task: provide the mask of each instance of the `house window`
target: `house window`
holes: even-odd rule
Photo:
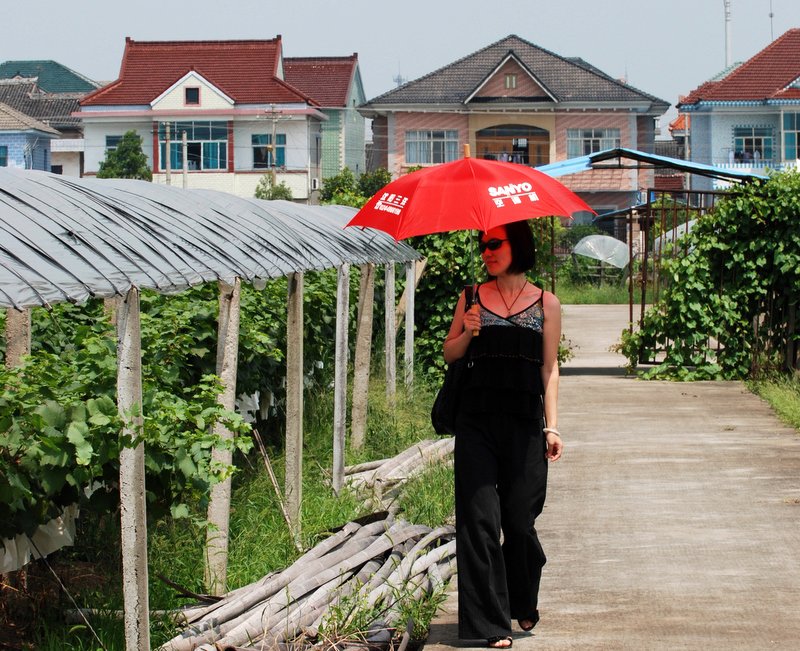
[[[620,147],[620,129],[611,128],[609,129],[567,129],[567,154],[568,158],[573,158],[588,155],[596,152]]]
[[[3,144],[0,148],[0,167],[8,167],[8,147]]]
[[[285,167],[286,135],[278,133],[275,138],[276,142],[274,149],[274,163],[273,159],[272,134],[252,134],[251,140],[253,151],[253,169],[264,169],[274,167]]]
[[[516,89],[517,85],[517,74],[505,74],[505,89]]]
[[[171,169],[183,169],[182,144],[182,133],[186,131],[187,141],[187,167],[189,171],[212,170],[223,170],[227,168],[228,130],[226,122],[218,121],[188,121],[169,123],[170,129],[170,163]],[[159,132],[160,154],[159,163],[161,171],[166,169],[166,123],[159,123]]]
[[[105,149],[106,153],[116,150],[122,140],[123,136],[119,135],[107,135],[105,138]]]
[[[740,162],[749,163],[772,159],[773,151],[773,133],[771,128],[743,127],[734,127],[734,158],[735,162]]]
[[[406,165],[436,164],[453,161],[458,158],[458,132],[454,130],[406,131],[405,152]]]
[[[185,105],[194,105],[196,106],[200,104],[200,91],[199,87],[185,87]]]
[[[783,126],[784,152],[783,156],[784,160],[788,161],[800,159],[800,113],[788,112],[783,114]]]

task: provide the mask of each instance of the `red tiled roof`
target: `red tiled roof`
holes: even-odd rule
[[[750,59],[721,79],[704,83],[682,100],[679,105],[695,104],[701,101],[760,101],[770,99],[800,99],[800,88],[787,88],[800,78],[800,28],[792,28]]]
[[[680,113],[676,119],[670,122],[668,127],[670,132],[682,132],[687,130],[691,123],[691,119],[689,115],[685,113]]]
[[[284,66],[285,78],[288,83],[314,98],[324,107],[346,107],[350,89],[355,73],[359,55],[355,53],[348,57],[296,57],[284,59]]]
[[[83,106],[106,105],[137,105],[148,104],[189,72],[195,71],[228,95],[238,104],[259,103],[281,103],[304,102],[317,104],[277,76],[282,51],[281,36],[269,40],[209,41],[172,41],[138,42],[127,37],[119,78],[114,82],[86,96],[81,102]]]

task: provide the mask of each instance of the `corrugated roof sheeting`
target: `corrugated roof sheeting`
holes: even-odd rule
[[[712,178],[738,180],[767,179],[765,175],[758,174],[745,170],[720,167],[657,155],[625,148],[614,148],[593,153],[588,155],[564,160],[536,167],[536,169],[553,177],[558,177],[590,170],[605,169],[623,169],[621,159],[635,160],[655,168],[675,169]],[[603,166],[597,164],[615,160],[619,162],[619,168],[613,165]]]
[[[379,231],[343,228],[357,210],[341,206],[305,206],[290,202],[247,199],[216,191],[187,190],[133,180],[74,179],[40,172],[0,169],[0,306],[20,308],[51,304],[61,301],[82,302],[91,297],[107,297],[124,294],[133,286],[171,293],[205,282],[221,280],[231,283],[236,276],[246,281],[274,278],[290,273],[330,268],[344,264],[407,262],[422,257],[412,248]]]

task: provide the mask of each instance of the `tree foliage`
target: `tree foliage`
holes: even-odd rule
[[[186,502],[203,502],[211,484],[227,476],[231,469],[213,464],[210,450],[216,445],[228,445],[210,432],[216,422],[222,422],[238,436],[234,444],[241,449],[248,449],[247,429],[240,416],[223,410],[215,399],[221,389],[215,376],[202,375],[194,383],[178,386],[168,368],[161,374],[163,358],[147,356],[153,332],[143,323],[144,359],[142,412],[146,415],[143,428],[135,440],[124,440],[120,435],[122,424],[116,405],[116,345],[110,325],[95,304],[79,308],[69,305],[55,307],[51,313],[37,308],[34,329],[35,349],[19,368],[0,370],[0,514],[0,538],[31,532],[39,525],[60,514],[61,508],[74,503],[99,513],[114,513],[119,503],[119,453],[123,446],[145,443],[149,513],[153,518],[171,508],[174,513],[187,513]],[[89,326],[86,314],[95,315]],[[73,321],[70,317],[76,311],[80,316]]]
[[[768,181],[756,181],[733,191],[710,213],[699,219],[692,230],[674,245],[682,253],[665,262],[663,267],[668,283],[659,300],[645,315],[642,328],[633,334],[623,333],[621,348],[634,368],[643,352],[666,349],[665,359],[644,374],[648,377],[663,377],[679,379],[729,379],[742,378],[759,369],[780,367],[788,339],[797,340],[798,334],[787,330],[788,313],[800,298],[800,174],[792,171],[773,174]]]
[[[320,202],[342,205],[349,205],[355,207],[361,207],[373,195],[391,181],[391,174],[384,168],[380,168],[372,172],[366,172],[357,177],[349,168],[345,168],[338,174],[324,179],[320,195]]]
[[[147,156],[142,149],[142,139],[133,129],[125,133],[115,149],[107,151],[105,159],[100,165],[97,175],[98,178],[119,178],[136,179],[152,181],[152,172],[148,164]]]
[[[275,200],[279,199],[293,201],[293,195],[291,190],[284,182],[274,185],[272,175],[268,173],[262,176],[257,186],[254,194],[255,198],[267,200]]]

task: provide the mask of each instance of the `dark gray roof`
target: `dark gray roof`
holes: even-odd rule
[[[237,276],[245,281],[273,278],[296,272],[325,269],[345,264],[407,262],[421,257],[414,249],[372,229],[344,228],[357,209],[341,206],[307,206],[285,201],[266,201],[240,198],[223,192],[188,190],[134,180],[78,179],[45,173],[0,168],[0,307],[26,308],[63,301],[82,302],[88,298],[124,295],[131,287],[150,288],[164,293],[180,291],[194,285],[220,280],[232,283]]]
[[[0,101],[24,114],[59,130],[75,129],[80,127],[80,119],[71,115],[79,109],[78,101],[85,93],[62,93],[53,95],[41,91],[35,79],[22,79],[14,80],[0,79]]]
[[[423,104],[463,104],[470,96],[511,53],[516,58],[557,102],[583,102],[588,103],[607,102],[623,104],[628,103],[652,103],[654,110],[667,111],[669,103],[614,79],[581,59],[563,57],[535,45],[515,35],[509,36],[418,79],[371,99],[362,107],[373,108],[384,105]]]

